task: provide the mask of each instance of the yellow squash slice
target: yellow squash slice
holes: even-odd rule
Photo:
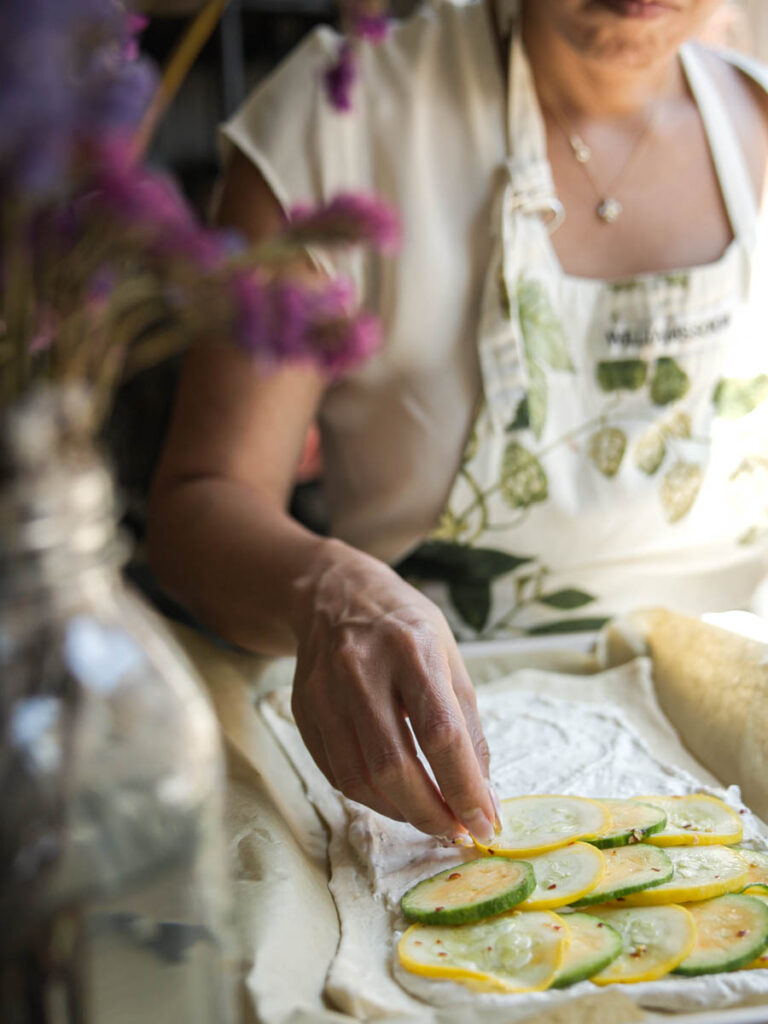
[[[670,880],[658,886],[626,896],[622,901],[628,906],[647,906],[674,903],[685,903],[711,899],[729,892],[737,892],[743,888],[748,870],[746,862],[736,851],[724,846],[708,846],[697,848],[681,847],[668,847],[664,851],[672,862],[673,874]]]
[[[755,887],[753,891],[764,895],[768,894],[768,854],[737,845],[736,849],[748,864],[748,873],[744,891],[749,892]]]
[[[737,813],[717,798],[701,794],[692,794],[685,796],[650,796],[637,798],[663,809],[667,816],[667,824],[664,829],[648,837],[647,842],[657,846],[728,845],[740,842],[743,835],[742,821]]]
[[[574,796],[540,795],[513,798],[502,801],[502,830],[488,846],[475,842],[484,853],[518,857],[537,854],[562,847],[586,835],[593,836],[599,835],[610,827],[611,821],[608,809],[596,801]]]
[[[674,969],[692,952],[696,939],[696,930],[693,918],[686,908],[672,904],[666,906],[620,909],[603,908],[585,912],[595,915],[617,931],[622,939],[622,952],[607,968],[592,976],[592,981],[600,986],[615,983],[631,984],[659,979]]]
[[[479,991],[510,993],[537,991],[548,988],[559,969],[569,937],[567,924],[556,915],[546,911],[532,912],[511,911],[488,920],[457,926],[412,925],[403,935],[398,945],[398,961],[406,971],[432,978],[456,981]]]
[[[533,891],[518,907],[522,910],[538,910],[553,909],[567,905],[588,893],[601,881],[606,869],[605,858],[600,850],[584,842],[576,842],[559,849],[528,857],[527,861],[533,868],[536,885]],[[500,861],[506,858],[495,858]]]

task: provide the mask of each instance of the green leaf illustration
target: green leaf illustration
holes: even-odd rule
[[[600,629],[609,621],[611,617],[593,617],[591,618],[580,618],[568,619],[550,622],[529,628],[526,632],[532,636],[536,635],[540,636],[544,635],[578,633],[596,631]]]
[[[596,374],[599,386],[605,392],[611,392],[624,389],[633,391],[639,389],[647,382],[648,366],[644,360],[636,359],[622,360],[602,361],[597,364]]]
[[[486,625],[491,609],[491,591],[490,584],[484,581],[468,582],[452,581],[449,586],[450,599],[454,607],[464,622],[479,633]]]
[[[446,508],[443,512],[437,525],[432,531],[431,536],[437,540],[451,542],[459,541],[464,528],[462,522],[457,518],[450,508]]]
[[[688,439],[692,438],[692,423],[690,415],[682,411],[678,411],[672,415],[669,419],[660,425],[660,429],[663,435],[669,438]]]
[[[506,429],[507,434],[520,430],[527,429],[530,425],[530,418],[528,402],[528,395],[525,395],[518,404],[514,419]]]
[[[545,595],[538,597],[538,601],[549,606],[565,610],[573,610],[579,608],[596,600],[595,596],[575,588],[564,588],[564,589]]]
[[[675,360],[669,357],[660,357],[655,364],[655,370],[650,389],[651,398],[653,403],[660,406],[669,404],[682,398],[688,392],[690,385],[690,379],[686,373]]]
[[[623,431],[614,427],[605,427],[590,436],[588,449],[590,458],[602,474],[607,477],[615,476],[621,465],[627,446],[627,438]]]
[[[634,447],[634,462],[640,470],[650,476],[656,473],[664,461],[667,449],[663,434],[657,428],[650,428],[641,435]]]
[[[517,295],[519,318],[527,357],[529,361],[549,366],[557,370],[573,371],[573,369],[562,324],[554,311],[545,288],[539,281],[528,279],[521,275],[517,287]]]
[[[509,320],[512,316],[511,300],[502,264],[500,264],[498,269],[497,282],[499,293],[499,300],[502,313],[505,319]]]
[[[548,496],[548,482],[547,477],[539,461],[524,447],[513,441],[506,448],[501,469],[501,493],[508,504],[514,508],[526,508],[533,504],[545,501]]]
[[[609,282],[608,286],[611,291],[617,294],[634,292],[639,290],[642,286],[641,282],[636,279],[630,279],[626,280]]]
[[[664,278],[666,284],[673,287],[677,287],[685,289],[689,287],[690,281],[690,274],[685,271],[680,272],[665,273]]]
[[[439,540],[430,540],[421,545],[396,567],[400,575],[416,577],[420,579],[450,582],[486,582],[513,571],[519,566],[531,561],[529,557],[518,556],[502,551],[484,548],[473,548],[465,545]]]
[[[735,378],[725,378],[720,380],[716,386],[713,397],[717,415],[727,419],[733,419],[740,418],[752,412],[768,398],[768,375],[762,374],[756,377],[743,379]]]
[[[696,464],[678,460],[664,476],[661,487],[661,497],[662,505],[666,519],[671,523],[676,523],[687,515],[694,503],[699,492],[703,479],[701,467]]]
[[[536,438],[540,440],[546,423],[548,400],[548,387],[545,373],[537,364],[528,362],[529,388],[527,399],[527,409],[531,428]]]

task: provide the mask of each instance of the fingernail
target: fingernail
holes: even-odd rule
[[[474,848],[474,844],[470,836],[465,831],[452,837],[451,842],[454,845],[466,848]]]
[[[479,808],[474,810],[468,815],[462,818],[471,835],[482,843],[490,843],[495,837],[495,831],[493,826],[483,811]]]
[[[502,831],[502,810],[500,800],[497,792],[494,786],[490,782],[488,788],[490,798],[494,808],[495,815],[494,828],[497,835]]]

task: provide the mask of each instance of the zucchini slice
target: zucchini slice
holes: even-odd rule
[[[533,868],[536,884],[535,889],[520,905],[520,910],[537,910],[552,909],[567,905],[589,892],[599,883],[606,871],[605,858],[600,850],[587,843],[575,842],[570,845],[545,853],[529,857],[528,862]]]
[[[557,795],[542,795],[511,798],[502,801],[502,830],[488,846],[475,842],[479,849],[490,854],[500,854],[506,856],[523,856],[536,854],[559,848],[586,835],[599,835],[610,827],[610,814],[604,806],[595,801],[580,797]]]
[[[691,976],[737,970],[750,964],[768,948],[768,905],[751,896],[731,893],[705,902],[694,904],[688,908],[696,924],[697,938],[692,952],[675,969],[675,973]]]
[[[564,921],[550,912],[523,912],[512,911],[489,920],[450,927],[413,925],[404,933],[398,945],[398,958],[402,967],[413,973],[429,977],[460,982],[476,990],[509,993],[536,991],[548,988],[554,978],[561,963],[568,938],[568,928]]]
[[[530,863],[498,857],[481,857],[444,870],[418,883],[405,893],[401,900],[401,907],[407,921],[438,925],[456,925],[500,914],[521,902],[533,892],[536,884],[534,871]]]
[[[617,847],[643,842],[647,837],[664,829],[667,823],[667,816],[663,809],[635,800],[600,798],[599,802],[608,808],[613,824],[606,832],[599,836],[584,837],[584,841],[591,843],[601,849]]]
[[[748,873],[744,891],[749,891],[752,887],[756,887],[755,891],[764,893],[768,892],[768,854],[741,846],[734,847],[748,864]]]
[[[674,873],[670,880],[656,887],[635,893],[626,897],[627,906],[647,906],[678,902],[683,903],[708,900],[726,893],[739,891],[743,888],[748,870],[746,862],[736,851],[724,846],[708,846],[697,848],[679,846],[663,850],[673,863]]]
[[[746,969],[764,968],[768,967],[768,948],[752,962],[746,965]],[[756,890],[750,894],[768,907],[768,896],[761,889],[760,893]]]
[[[583,907],[625,898],[630,895],[667,883],[673,876],[673,864],[665,851],[645,844],[619,847],[603,851],[606,863],[606,872],[598,884],[586,895],[573,903],[573,907]],[[673,902],[670,898],[661,902]]]
[[[633,983],[655,980],[664,976],[678,966],[692,951],[697,936],[694,919],[686,908],[672,904],[658,907],[619,909],[604,908],[590,912],[618,931],[622,939],[622,952],[608,967],[592,977],[592,981],[599,985],[614,983]]]
[[[638,798],[665,811],[668,819],[666,827],[649,838],[651,844],[661,846],[699,845],[728,845],[740,842],[743,835],[743,826],[739,815],[719,799],[703,794],[692,794],[685,796],[651,796]]]
[[[623,946],[621,935],[606,922],[587,914],[579,913],[567,914],[567,922],[570,933],[570,942],[566,948],[564,958],[551,987],[556,988],[564,988],[591,977],[606,968],[621,954]]]

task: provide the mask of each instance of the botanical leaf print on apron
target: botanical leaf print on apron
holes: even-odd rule
[[[546,156],[544,125],[519,35],[512,34],[509,81],[508,161],[494,211],[495,246],[482,297],[478,341],[484,396],[443,514],[429,537],[398,569],[441,606],[459,639],[595,630],[614,614],[651,603],[697,612],[741,606],[768,569],[765,540],[768,502],[768,338],[763,338],[768,280],[755,281],[765,244],[745,164],[719,97],[694,49],[682,49],[683,66],[704,122],[735,237],[722,259],[703,267],[609,283],[569,277],[560,268],[547,232],[560,213]]]

